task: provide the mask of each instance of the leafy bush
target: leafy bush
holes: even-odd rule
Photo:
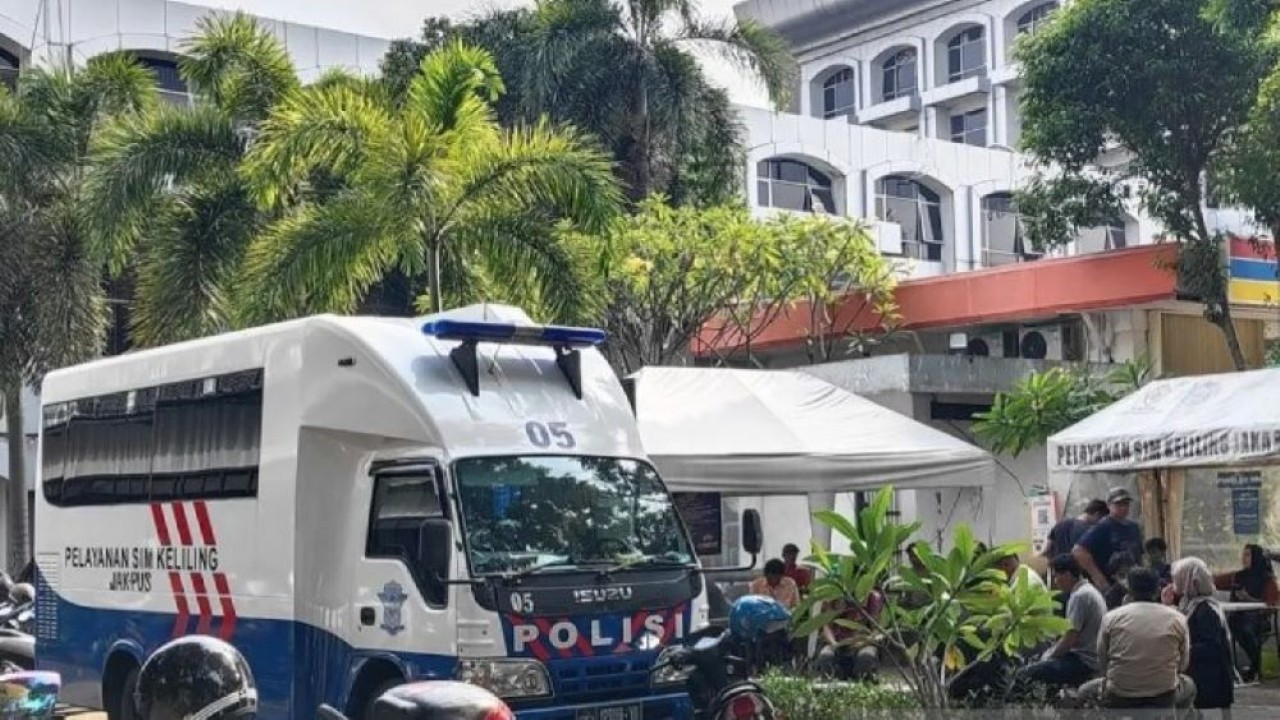
[[[919,703],[910,692],[871,683],[833,683],[772,671],[761,678],[760,683],[782,718],[786,720],[846,720],[862,711],[906,710],[919,708]]]
[[[998,653],[1010,656],[1055,638],[1068,629],[1070,623],[1056,616],[1054,597],[1045,586],[1028,582],[1028,573],[1019,573],[1012,584],[996,565],[1002,557],[1017,554],[1021,547],[1012,544],[982,551],[968,526],[958,526],[951,551],[941,555],[924,542],[911,546],[920,567],[900,564],[899,552],[919,528],[919,523],[905,525],[890,520],[891,487],[882,488],[868,507],[851,519],[825,510],[814,515],[849,542],[849,554],[833,554],[814,542],[813,555],[804,562],[820,572],[795,614],[795,636],[806,636],[832,624],[854,631],[846,642],[875,644],[901,677],[920,707],[932,709],[950,707],[949,684],[967,668]],[[871,592],[878,590],[890,596],[879,618],[866,618],[867,625],[842,618],[831,606],[841,604],[865,607]]]

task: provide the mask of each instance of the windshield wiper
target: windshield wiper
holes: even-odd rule
[[[693,563],[674,560],[660,556],[642,556],[638,558],[623,561],[599,571],[598,576],[607,576],[617,572],[634,568],[668,569],[686,569],[690,570],[696,567]]]
[[[508,583],[515,582],[523,578],[536,574],[544,569],[556,567],[577,567],[578,563],[571,557],[567,556],[562,556],[538,563],[532,565],[519,571],[507,573],[502,573],[494,576]]]

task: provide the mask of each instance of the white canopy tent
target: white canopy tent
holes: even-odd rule
[[[1051,437],[1048,444],[1050,471],[1127,471],[1176,467],[1206,467],[1280,463],[1280,368],[1246,372],[1177,378],[1152,382],[1131,395]]]
[[[648,367],[633,375],[636,411],[644,447],[672,492],[715,492],[727,496],[808,496],[810,511],[833,508],[836,494],[893,485],[900,490],[990,486],[993,480],[993,460],[983,450],[803,372],[696,368]],[[829,528],[815,528],[820,540],[829,545]]]
[[[1180,550],[1187,468],[1241,468],[1280,464],[1280,368],[1254,371],[1185,377],[1152,382],[1136,392],[1049,438],[1048,459],[1050,473],[1138,473],[1138,485],[1145,523],[1160,529],[1175,555]]]

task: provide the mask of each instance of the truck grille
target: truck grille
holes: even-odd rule
[[[549,664],[557,698],[564,702],[573,703],[600,701],[614,701],[625,698],[647,695],[650,687],[649,676],[650,658],[621,660],[617,658],[602,658],[553,662]]]

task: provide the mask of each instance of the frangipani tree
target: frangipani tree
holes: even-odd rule
[[[968,668],[999,653],[1012,654],[1057,637],[1069,628],[1069,622],[1055,615],[1055,601],[1048,588],[1028,582],[1023,572],[1011,584],[996,563],[1003,557],[1021,551],[1020,545],[1005,545],[982,552],[972,532],[965,524],[957,527],[950,550],[941,554],[923,542],[913,546],[922,566],[919,570],[898,560],[901,552],[921,525],[896,523],[889,515],[893,489],[886,487],[853,519],[825,510],[814,515],[850,544],[848,554],[833,553],[816,543],[806,563],[820,572],[795,615],[795,635],[805,636],[833,624],[854,631],[848,643],[875,643],[896,666],[924,709],[948,708],[951,702],[947,687],[954,678]],[[866,624],[842,618],[836,603],[854,603],[862,607],[876,589],[890,596],[879,619],[868,618]],[[903,603],[894,598],[910,592],[919,602]]]

